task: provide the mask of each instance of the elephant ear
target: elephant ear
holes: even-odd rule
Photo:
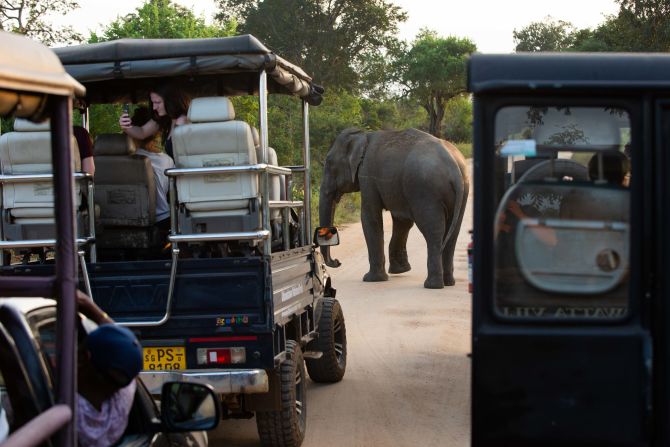
[[[352,183],[358,184],[358,170],[364,158],[367,147],[367,138],[365,133],[361,131],[357,131],[359,132],[353,133],[349,136],[348,149],[348,158]]]

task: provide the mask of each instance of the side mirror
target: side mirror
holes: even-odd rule
[[[315,230],[313,239],[314,243],[318,246],[330,246],[339,245],[339,236],[338,231],[336,227],[317,227]]]
[[[219,401],[216,394],[210,386],[196,383],[180,382],[168,382],[163,385],[161,396],[161,418],[167,432],[205,431],[214,429],[218,425],[220,418],[220,412]]]

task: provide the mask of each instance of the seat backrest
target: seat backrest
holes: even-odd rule
[[[100,206],[100,222],[106,226],[118,226],[147,227],[155,224],[156,200],[156,191],[152,166],[149,157],[135,155],[135,145],[131,138],[123,134],[99,134],[96,139],[94,145],[94,153],[96,166],[95,183],[95,202]]]
[[[269,200],[284,200],[285,194],[283,193],[284,175],[270,175],[270,195]],[[252,135],[256,151],[257,159],[260,163],[262,159],[259,132],[255,127],[252,127]],[[268,157],[267,164],[278,166],[278,158],[276,152],[272,147],[268,147]],[[278,213],[278,209],[274,211]]]
[[[6,133],[0,136],[0,170],[4,175],[31,174],[41,174],[52,173],[51,154],[51,137],[49,121],[37,124],[17,118],[14,125],[14,131]],[[47,181],[10,184],[5,184],[2,189],[3,208],[10,210],[11,215],[18,218],[53,218],[53,186],[51,181]],[[72,155],[75,171],[80,171],[80,163],[78,147],[76,141],[73,136],[72,141]],[[79,206],[81,197],[79,193],[79,184],[77,190],[75,206]]]
[[[172,136],[176,168],[194,168],[256,164],[257,159],[250,126],[246,122],[234,120],[234,108],[228,97],[203,97],[194,99],[189,107],[188,118],[191,123],[175,127]],[[253,172],[242,174],[219,174],[199,176],[183,176],[177,178],[177,186],[179,202],[192,212],[218,213],[233,210],[243,212],[249,208],[249,199],[258,197],[258,177]]]

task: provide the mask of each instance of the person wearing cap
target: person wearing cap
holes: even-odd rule
[[[142,349],[137,339],[129,329],[118,325],[87,296],[82,291],[77,291],[77,299],[79,312],[98,324],[97,328],[89,333],[80,345],[78,360],[77,430],[80,447],[107,447],[116,443],[122,436],[126,428],[136,389],[135,379],[142,368]]]

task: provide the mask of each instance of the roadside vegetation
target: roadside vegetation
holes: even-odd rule
[[[422,29],[411,43],[398,40],[398,25],[407,19],[406,13],[391,0],[335,0],[327,3],[314,0],[216,0],[217,11],[214,17],[198,17],[189,9],[170,0],[149,0],[103,27],[102,31],[84,37],[70,26],[56,27],[50,21],[56,14],[63,15],[80,7],[76,0],[46,0],[42,1],[4,0],[0,5],[0,29],[25,34],[52,47],[85,42],[93,43],[123,38],[200,38],[252,34],[281,56],[301,67],[325,90],[323,104],[310,108],[312,163],[312,197],[317,200],[325,156],[336,135],[345,128],[356,127],[368,130],[417,128],[453,142],[466,157],[471,157],[472,105],[466,90],[466,59],[478,49],[469,39],[452,36],[445,37],[432,30]],[[543,22],[532,23],[513,33],[517,51],[669,51],[670,44],[670,5],[654,0],[614,0],[621,6],[618,14],[606,17],[603,23],[594,29],[577,29],[571,23],[549,17]],[[302,149],[302,109],[275,95],[269,105],[271,127],[270,144],[277,152],[280,164],[289,165],[299,162]],[[91,108],[91,128],[94,138],[96,132],[117,132],[120,107],[104,105]],[[335,221],[339,223],[359,219],[360,198],[349,193],[342,198]],[[233,98],[237,117],[254,124],[258,104],[252,97]],[[296,179],[295,192],[305,191],[300,179]],[[2,121],[2,132],[8,131],[13,123]]]

